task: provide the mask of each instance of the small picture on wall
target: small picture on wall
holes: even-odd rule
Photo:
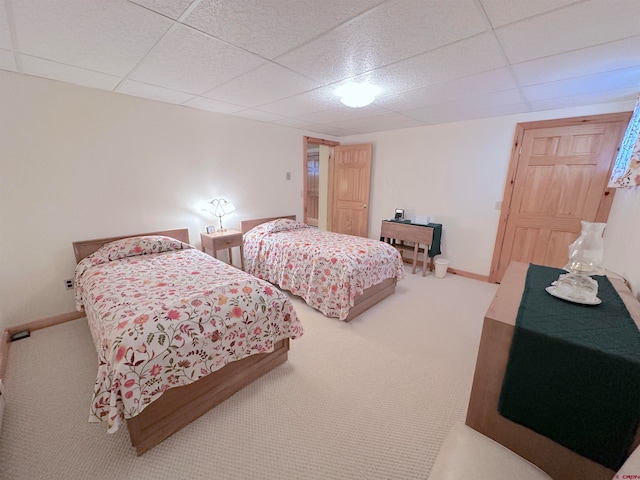
[[[207,226],[206,229],[207,234],[211,234],[215,233],[215,226]]]

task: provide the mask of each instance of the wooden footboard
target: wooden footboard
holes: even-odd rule
[[[349,311],[348,317],[345,320],[347,323],[374,305],[395,292],[395,288],[398,280],[394,277],[386,280],[378,284],[364,290],[363,294],[356,296],[353,307]]]
[[[255,380],[287,361],[290,340],[287,338],[277,343],[273,352],[253,355],[227,365],[221,369],[189,385],[168,390],[157,400],[144,409],[140,414],[127,420],[127,424],[132,445],[136,448],[136,454],[141,455],[231,396]]]
[[[360,314],[390,295],[394,293],[397,282],[397,278],[391,278],[364,290],[363,294],[356,296],[353,307],[349,311],[348,317],[344,320],[348,322],[355,318]],[[271,217],[247,220],[241,222],[241,229],[244,234],[256,226],[266,222],[280,218],[296,219],[295,215],[285,215],[287,216]]]

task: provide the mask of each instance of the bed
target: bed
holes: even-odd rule
[[[289,340],[302,336],[303,330],[289,297],[270,284],[213,258],[189,245],[188,229],[178,229],[121,237],[114,237],[73,243],[76,260],[75,290],[76,308],[85,311],[98,356],[98,371],[90,412],[90,422],[107,421],[108,432],[114,432],[126,420],[131,442],[139,456],[258,378],[288,360]]]
[[[241,221],[246,271],[304,299],[306,303],[329,317],[334,317],[347,322],[395,292],[396,282],[404,278],[405,272],[401,255],[393,246],[377,240],[323,231],[296,221],[294,215]]]

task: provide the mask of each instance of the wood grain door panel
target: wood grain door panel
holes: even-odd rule
[[[606,221],[611,203],[607,182],[614,158],[630,115],[625,113],[566,119],[565,126],[559,120],[518,125],[508,180],[503,201],[503,206],[490,279],[499,282],[510,261],[518,261],[562,268],[568,261],[568,247],[578,236],[581,231],[581,221]]]
[[[341,145],[334,147],[334,158],[330,166],[330,180],[329,195],[332,203],[330,227],[331,231],[365,237],[368,235],[368,225],[372,148],[372,144],[361,144],[359,145]]]

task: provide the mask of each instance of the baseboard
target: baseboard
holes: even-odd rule
[[[11,337],[14,333],[25,331],[32,331],[60,324],[81,318],[85,316],[85,312],[74,311],[29,322],[19,325],[6,328],[3,334],[1,343],[0,344],[0,379],[3,379],[5,373],[8,360]]]
[[[489,275],[482,275],[474,273],[456,269],[448,268],[446,272],[486,282],[489,282]],[[403,257],[403,263],[411,265],[413,261],[411,257]],[[418,260],[416,263],[417,268],[422,268],[422,264],[423,264],[422,260]]]
[[[465,277],[466,277],[486,282],[489,282],[489,276],[483,275],[478,274],[461,270],[451,268],[447,268],[447,272]]]

